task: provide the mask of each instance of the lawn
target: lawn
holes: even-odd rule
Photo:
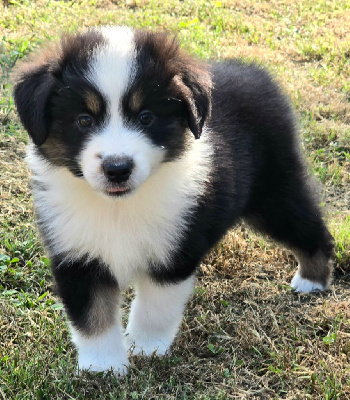
[[[350,75],[350,4],[348,0],[237,0],[209,1],[199,0],[55,1],[5,0],[0,6],[0,399],[302,399],[350,399]],[[10,74],[17,61],[46,41],[58,38],[63,31],[75,31],[86,26],[115,23],[154,29],[167,29],[178,34],[179,40],[188,51],[201,58],[218,58],[239,57],[260,62],[268,68],[289,95],[299,115],[301,140],[312,171],[319,181],[323,207],[330,229],[336,240],[334,283],[326,293],[296,294],[288,286],[297,266],[292,254],[250,231],[247,226],[241,225],[227,235],[205,259],[198,273],[196,287],[171,354],[166,357],[132,358],[130,372],[121,381],[110,375],[76,375],[76,353],[71,343],[62,306],[54,293],[48,259],[36,229],[27,171],[24,160],[27,137],[17,117],[11,92]],[[128,289],[124,306],[125,322],[133,291]]]

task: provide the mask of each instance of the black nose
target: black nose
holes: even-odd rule
[[[130,159],[122,159],[118,160],[107,160],[103,162],[102,166],[104,174],[109,181],[115,183],[120,183],[124,182],[128,180],[131,174],[133,166],[133,161]]]

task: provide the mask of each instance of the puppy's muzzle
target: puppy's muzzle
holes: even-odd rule
[[[128,158],[108,158],[103,161],[102,165],[102,169],[105,176],[109,182],[119,184],[123,183],[127,181],[131,175],[133,168],[134,164],[132,159]]]

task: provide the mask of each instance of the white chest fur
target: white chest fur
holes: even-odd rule
[[[138,189],[136,193],[125,198],[107,198],[97,194],[85,180],[74,177],[67,169],[53,167],[37,155],[33,147],[28,150],[28,162],[34,173],[33,180],[43,184],[36,187],[34,191],[35,202],[47,237],[51,240],[54,254],[65,253],[70,260],[86,256],[102,259],[112,270],[121,286],[128,285],[137,273],[145,269],[150,262],[160,263],[166,266],[171,262],[171,254],[178,247],[192,211],[205,189],[211,167],[211,144],[203,138],[192,142],[192,147],[183,158],[173,162],[164,164]]]

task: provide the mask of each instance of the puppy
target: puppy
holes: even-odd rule
[[[258,66],[235,60],[206,64],[193,59],[181,50],[177,41],[166,33],[132,30],[126,27],[92,28],[80,34],[68,36],[25,62],[18,68],[14,89],[14,96],[20,118],[33,141],[28,150],[28,163],[33,172],[33,190],[39,228],[51,258],[53,275],[69,320],[73,341],[77,347],[79,368],[102,372],[111,368],[118,374],[126,374],[128,365],[128,348],[135,354],[167,353],[180,326],[185,305],[193,289],[194,273],[204,256],[240,218],[293,251],[300,265],[290,285],[297,291],[325,290],[330,284],[333,241],[322,219],[320,210],[312,192],[298,143],[293,112],[288,101],[266,71]],[[125,334],[122,328],[119,311],[120,291],[131,283],[136,292]]]

